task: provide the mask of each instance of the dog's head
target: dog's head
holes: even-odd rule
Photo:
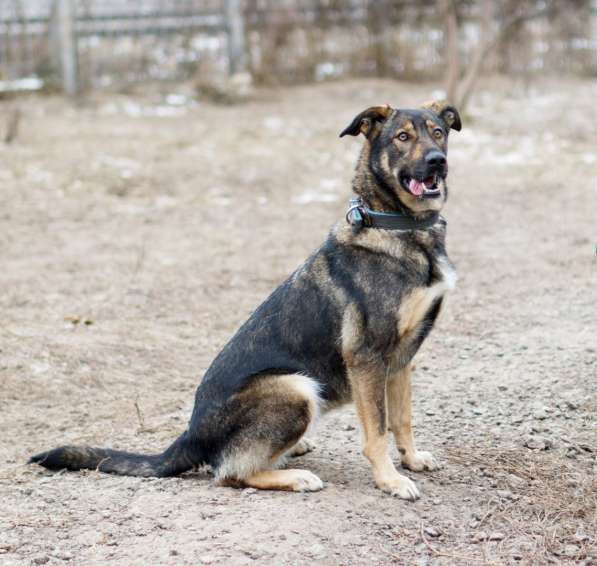
[[[359,164],[362,182],[355,184],[355,190],[362,192],[364,197],[380,203],[383,208],[405,208],[415,213],[440,210],[447,197],[446,177],[448,172],[447,149],[449,130],[461,130],[461,121],[457,110],[445,102],[435,101],[423,105],[421,109],[394,109],[387,105],[369,108],[357,115],[340,136],[362,134],[368,139]],[[371,183],[369,171],[375,182]]]

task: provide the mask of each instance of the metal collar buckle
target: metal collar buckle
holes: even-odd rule
[[[362,229],[365,224],[365,213],[362,200],[358,198],[351,198],[349,204],[348,210],[347,210],[345,218],[348,224],[352,226],[353,233],[358,233]]]

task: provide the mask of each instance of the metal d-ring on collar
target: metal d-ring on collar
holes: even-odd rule
[[[361,198],[351,198],[346,215],[346,222],[351,225],[352,229],[355,234],[364,228],[374,228],[390,230],[423,230],[431,227],[441,220],[445,225],[445,220],[441,219],[440,215],[436,212],[423,219],[419,219],[399,213],[380,212],[376,212],[364,206]]]

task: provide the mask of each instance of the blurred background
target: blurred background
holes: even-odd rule
[[[597,0],[278,0],[0,0],[0,431],[0,561],[7,564],[297,564],[595,564],[597,448],[595,444],[596,306],[595,220],[597,216]],[[462,112],[463,130],[450,133],[450,197],[443,212],[448,222],[447,248],[460,277],[434,330],[417,356],[413,408],[418,444],[445,463],[443,470],[414,477],[425,496],[414,505],[400,503],[376,490],[360,448],[359,424],[350,406],[325,418],[316,432],[317,450],[300,460],[327,483],[322,493],[299,496],[215,488],[205,471],[160,481],[89,474],[53,474],[25,463],[31,454],[60,444],[87,444],[158,453],[186,428],[196,386],[208,365],[249,313],[318,246],[334,223],[343,221],[362,137],[337,137],[357,113],[374,104],[411,107],[446,95]]]
[[[528,81],[543,74],[565,74],[591,78],[597,75],[597,1],[587,0],[183,0],[2,0],[0,7],[0,91],[64,89],[69,95],[101,89],[122,89],[132,84],[150,80],[170,81],[195,80],[206,89],[209,83],[222,86],[218,76],[246,72],[256,85],[290,85],[349,77],[386,77],[413,81],[445,79],[445,88],[451,100],[461,105],[470,95],[481,72],[521,77]]]

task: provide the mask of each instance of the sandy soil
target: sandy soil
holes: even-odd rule
[[[597,364],[595,221],[597,204],[594,176],[597,160],[596,85],[587,82],[547,83],[529,89],[517,84],[486,84],[465,120],[464,131],[451,137],[451,197],[447,207],[449,252],[461,276],[440,323],[420,352],[415,383],[414,416],[419,447],[432,450],[444,464],[438,472],[409,475],[421,486],[423,497],[413,505],[377,491],[361,451],[358,423],[350,406],[321,421],[315,439],[319,447],[300,462],[325,480],[325,490],[309,495],[215,488],[205,470],[167,481],[116,477],[95,473],[52,473],[24,464],[31,453],[63,443],[81,443],[158,452],[183,430],[191,411],[194,389],[212,358],[255,306],[322,241],[331,225],[343,218],[358,141],[336,136],[356,113],[371,104],[413,105],[430,98],[434,87],[379,81],[353,81],[261,93],[255,102],[228,108],[184,102],[184,86],[132,95],[96,96],[77,108],[50,97],[20,101],[23,117],[17,141],[2,148],[0,229],[0,563],[5,564],[343,564],[595,564],[595,383]]]

